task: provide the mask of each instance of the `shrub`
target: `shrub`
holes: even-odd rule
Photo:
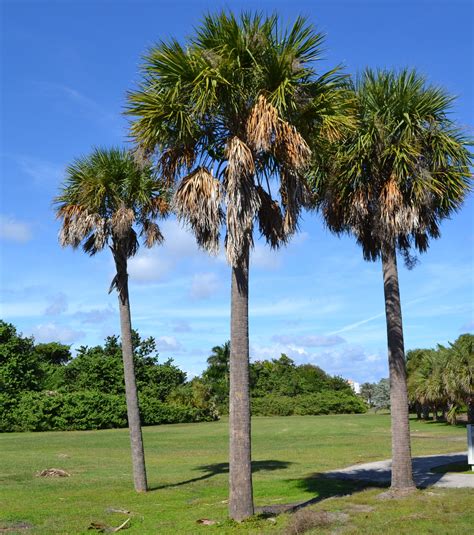
[[[252,399],[252,415],[273,416],[304,415],[338,414],[363,413],[367,412],[367,405],[362,399],[350,393],[329,391],[324,391],[314,394],[308,394],[291,397],[285,396],[268,396],[264,398],[258,398]]]
[[[96,391],[83,391],[67,393],[49,392],[25,392],[15,399],[4,395],[0,395],[0,431],[35,431],[100,429],[125,427],[127,423],[127,415],[125,399],[124,395],[103,393]],[[179,423],[205,421],[210,421],[217,418],[211,409],[190,407],[169,403],[165,403],[152,397],[140,396],[142,423],[146,425],[155,425],[167,423]]]

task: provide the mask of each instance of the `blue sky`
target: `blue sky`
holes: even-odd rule
[[[302,1],[282,2],[126,1],[1,1],[1,80],[2,84],[0,244],[2,301],[0,316],[39,341],[59,340],[75,347],[100,343],[106,335],[120,332],[115,295],[106,294],[114,270],[109,252],[90,258],[79,251],[60,249],[57,240],[58,227],[51,206],[68,162],[96,146],[122,145],[127,139],[127,122],[122,116],[126,92],[139,81],[140,56],[155,42],[173,36],[181,40],[191,33],[204,11],[221,7],[237,10],[255,8],[270,12],[278,11],[287,22],[300,14],[307,15],[317,28],[327,34],[322,69],[342,63],[352,74],[366,67],[414,67],[459,97],[452,115],[472,133],[474,125],[473,38],[474,3],[467,1]],[[251,262],[250,330],[252,358],[274,358],[284,351],[298,362],[316,363],[328,372],[361,381],[374,380],[387,375],[383,291],[380,263],[364,263],[361,252],[351,239],[331,237],[315,214],[305,214],[301,231],[287,248],[275,254],[258,241]],[[130,266],[133,324],[142,334],[156,337],[161,358],[171,357],[191,375],[202,371],[211,347],[229,339],[229,271],[222,254],[213,259],[196,248],[193,237],[171,219],[162,224],[167,243],[150,251],[142,250]],[[412,272],[400,266],[406,348],[444,344],[473,328],[473,198],[469,198],[461,212],[443,225],[441,239],[433,243]]]

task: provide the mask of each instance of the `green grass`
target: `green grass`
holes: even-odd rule
[[[144,432],[150,492],[145,495],[136,495],[131,484],[128,430],[8,434],[0,435],[0,530],[17,522],[29,523],[33,528],[17,533],[40,534],[69,534],[92,533],[86,529],[92,521],[117,526],[127,519],[125,514],[106,512],[111,507],[131,510],[131,522],[126,534],[286,533],[290,515],[279,515],[275,523],[261,518],[237,525],[227,521],[227,420],[218,422],[147,427]],[[318,472],[390,457],[390,424],[388,415],[341,415],[337,416],[253,418],[254,493],[256,506],[273,506],[315,500],[315,510],[349,511],[343,533],[468,533],[474,519],[471,490],[447,489],[419,492],[402,500],[377,500],[380,490],[355,491],[354,484],[326,480],[318,476]],[[413,455],[420,455],[460,451],[466,448],[465,429],[437,423],[412,421]],[[34,476],[39,470],[53,467],[71,472],[70,478],[42,478]],[[352,510],[354,504],[369,504],[375,510],[367,514]],[[217,522],[215,526],[200,526],[195,521],[206,517]],[[336,497],[353,492],[350,496]]]

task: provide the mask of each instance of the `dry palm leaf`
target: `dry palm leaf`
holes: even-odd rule
[[[275,150],[277,156],[284,164],[288,168],[298,172],[302,171],[308,166],[311,156],[311,151],[308,145],[304,139],[299,133],[294,126],[285,121],[279,121],[277,131],[276,129]]]
[[[285,243],[287,238],[284,231],[283,218],[282,212],[279,205],[261,186],[257,186],[257,190],[260,200],[260,207],[258,213],[258,219],[260,231],[272,248],[276,248]]]
[[[225,182],[227,211],[226,216],[227,229],[226,244],[226,252],[229,263],[234,267],[240,264],[242,260],[242,253],[252,245],[252,235],[253,221],[260,207],[260,199],[254,183],[255,166],[252,154],[246,144],[237,137],[233,137],[227,145],[226,153],[228,164],[225,173]]]
[[[252,108],[247,121],[246,130],[247,140],[250,146],[257,151],[262,150],[266,152],[271,149],[278,126],[279,117],[278,112],[266,99],[263,95],[259,95],[256,105]]]
[[[218,253],[220,229],[223,217],[221,206],[220,182],[204,167],[200,167],[183,179],[177,189],[174,196],[174,206],[178,218],[189,223],[195,233],[198,244],[212,253]]]

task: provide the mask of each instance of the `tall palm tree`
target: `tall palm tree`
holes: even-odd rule
[[[439,88],[427,84],[424,78],[413,71],[405,70],[398,72],[367,70],[355,84],[354,91],[358,127],[340,143],[334,156],[333,179],[320,183],[320,205],[329,228],[337,233],[350,232],[361,246],[366,260],[382,259],[391,389],[392,439],[392,489],[406,489],[414,486],[412,475],[404,346],[396,251],[401,252],[408,265],[413,265],[412,249],[423,253],[427,250],[430,238],[438,238],[440,234],[440,222],[458,209],[470,187],[470,166],[472,159],[467,147],[470,142],[448,116],[453,98]]]
[[[130,433],[134,484],[137,492],[147,491],[147,483],[137,390],[134,367],[127,266],[128,259],[136,253],[139,247],[137,231],[143,239],[145,246],[150,247],[163,241],[163,237],[154,219],[167,213],[168,205],[166,190],[156,178],[151,166],[145,159],[136,158],[129,151],[114,149],[95,149],[89,156],[75,160],[67,169],[65,182],[55,202],[57,206],[57,217],[63,221],[59,237],[61,245],[76,248],[81,245],[86,253],[93,255],[109,245],[117,270],[108,293],[115,288],[118,294],[128,422]]]
[[[136,141],[146,151],[157,152],[161,173],[172,181],[180,179],[174,202],[177,215],[191,226],[201,247],[214,252],[218,249],[221,226],[226,225],[225,249],[232,271],[231,294],[230,398],[230,491],[229,508],[231,517],[239,521],[253,514],[251,466],[249,375],[248,302],[249,260],[255,222],[269,245],[275,248],[285,243],[296,230],[301,209],[308,201],[308,190],[303,176],[311,155],[306,139],[311,132],[313,139],[335,136],[347,118],[340,110],[346,104],[341,97],[341,77],[335,70],[316,77],[312,63],[319,58],[323,37],[300,17],[289,30],[280,31],[277,16],[266,17],[244,13],[238,17],[231,14],[207,15],[185,48],[175,40],[155,46],[145,58],[142,82],[138,90],[129,94],[129,113],[135,117],[131,130]]]

